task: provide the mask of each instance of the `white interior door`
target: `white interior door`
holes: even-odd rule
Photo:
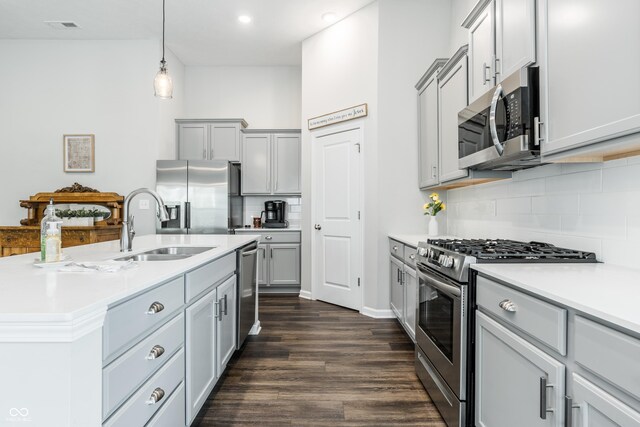
[[[360,155],[361,129],[357,128],[335,133],[313,137],[313,182],[314,210],[313,273],[312,297],[334,304],[357,310],[361,310],[361,256],[362,252],[360,214]]]

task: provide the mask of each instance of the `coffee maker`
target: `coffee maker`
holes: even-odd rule
[[[285,218],[286,202],[281,200],[275,200],[271,201],[265,201],[265,209],[263,212],[265,219],[263,223],[263,228],[284,228],[288,227],[288,222]]]

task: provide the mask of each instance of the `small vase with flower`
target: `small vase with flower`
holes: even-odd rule
[[[436,216],[440,211],[446,210],[446,204],[439,199],[438,193],[433,192],[429,197],[429,201],[423,205],[424,215],[430,216],[428,227],[428,234],[430,237],[434,237],[438,235],[438,224]]]

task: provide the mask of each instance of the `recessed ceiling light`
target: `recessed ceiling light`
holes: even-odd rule
[[[247,24],[252,22],[252,20],[251,16],[245,15],[241,15],[239,16],[238,17],[238,21],[242,23]]]
[[[338,18],[336,13],[332,12],[327,12],[322,15],[322,19],[326,22],[328,23],[332,23],[336,22]]]

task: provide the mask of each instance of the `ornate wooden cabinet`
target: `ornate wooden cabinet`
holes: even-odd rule
[[[76,226],[72,227],[62,226],[62,247],[69,247],[119,239],[122,219],[122,212],[124,197],[116,193],[103,193],[91,188],[84,187],[76,183],[72,186],[59,189],[52,193],[38,193],[25,200],[20,201],[20,205],[28,210],[28,217],[20,221],[23,226],[0,226],[0,257],[40,251],[40,223],[49,200],[53,199],[55,204],[62,204],[99,205],[108,208],[110,212],[109,218],[98,222],[93,226],[83,227]]]

